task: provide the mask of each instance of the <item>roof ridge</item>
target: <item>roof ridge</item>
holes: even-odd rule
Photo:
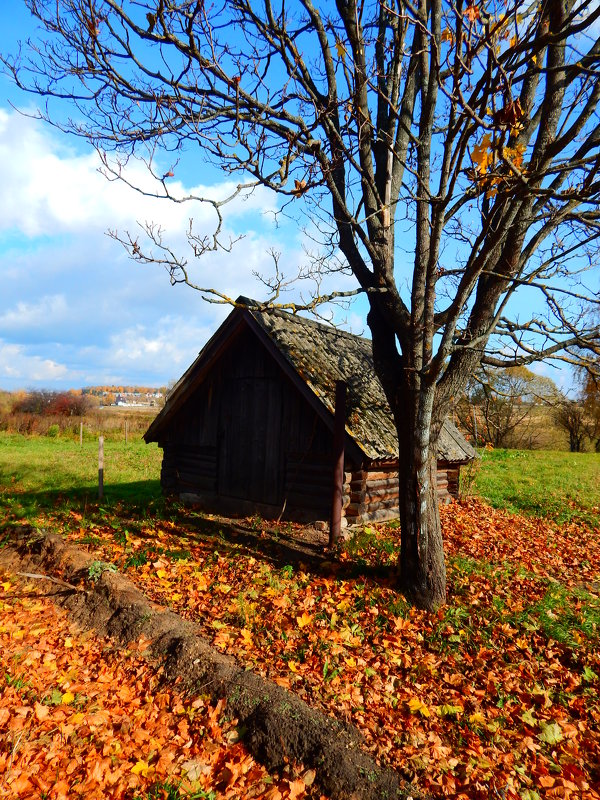
[[[235,302],[245,305],[250,313],[254,313],[282,317],[286,320],[309,326],[314,326],[327,333],[327,335],[334,334],[347,337],[371,345],[371,339],[353,333],[342,329],[333,324],[323,322],[307,317],[303,316],[298,312],[291,311],[287,309],[274,307],[270,308],[263,308],[264,304],[251,298],[243,296],[239,296]]]

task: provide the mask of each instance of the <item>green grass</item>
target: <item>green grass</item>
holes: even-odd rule
[[[37,513],[51,509],[71,507],[77,509],[98,502],[98,441],[84,441],[81,449],[77,440],[59,437],[53,438],[0,433],[0,513],[6,518],[34,518]],[[104,496],[101,506],[108,507],[118,504],[141,507],[157,502],[161,497],[159,476],[162,453],[155,444],[147,445],[140,439],[128,442],[104,441]]]
[[[550,518],[560,523],[578,518],[588,524],[600,526],[600,453],[575,454],[555,451],[498,450],[482,451],[471,490],[493,506],[514,512]],[[79,507],[97,502],[98,471],[98,440],[85,440],[81,449],[78,440],[63,437],[27,436],[0,432],[0,511],[11,518],[28,517],[57,506]],[[129,442],[105,440],[104,473],[105,497],[101,505],[108,507],[119,503],[142,509],[160,502],[161,494],[159,478],[162,452],[155,444],[147,445],[139,438]],[[466,469],[462,479],[463,488],[468,484],[469,476]]]
[[[475,468],[477,472],[472,491],[494,507],[538,517],[545,517],[561,523],[579,519],[587,524],[600,526],[600,453],[574,453],[554,451],[529,451],[497,449],[481,452],[481,463]]]
[[[181,788],[179,783],[174,783],[170,781],[163,781],[155,784],[145,791],[144,795],[135,795],[134,800],[216,800],[216,795],[214,791],[206,791],[202,790],[194,791],[186,791]]]

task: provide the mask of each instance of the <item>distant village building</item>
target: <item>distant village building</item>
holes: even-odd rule
[[[114,405],[122,407],[143,408],[153,407],[159,404],[162,397],[161,392],[129,392],[131,393],[117,394],[115,400]]]
[[[348,387],[343,488],[343,513],[349,523],[391,519],[398,517],[398,446],[393,418],[382,388],[374,372],[370,340],[282,311],[268,312],[235,308],[172,390],[165,405],[145,434],[145,442],[157,442],[164,451],[161,474],[163,491],[201,504],[207,510],[233,514],[255,513],[304,521],[328,519],[332,493],[334,400],[336,381],[344,380]],[[455,426],[447,420],[441,432],[438,454],[438,493],[443,503],[458,495],[460,467],[476,454]]]

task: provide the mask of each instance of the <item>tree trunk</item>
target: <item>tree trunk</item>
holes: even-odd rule
[[[393,414],[399,442],[399,506],[401,526],[401,554],[399,568],[400,588],[411,602],[422,608],[434,610],[446,602],[446,579],[443,544],[439,514],[437,487],[437,443],[443,420],[434,410],[436,391],[435,386],[424,386],[415,380],[415,370],[403,368],[403,357],[397,352],[395,334],[377,309],[372,307],[367,319],[373,335],[373,354],[376,372],[385,392]]]
[[[400,489],[401,553],[399,568],[401,588],[409,600],[417,606],[429,610],[435,610],[446,602],[446,575],[443,543],[437,493],[437,461],[435,453],[430,454],[419,470],[420,453],[416,457],[405,459],[401,451],[401,462],[399,472]]]

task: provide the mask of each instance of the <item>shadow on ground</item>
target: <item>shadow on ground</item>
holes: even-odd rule
[[[158,480],[106,484],[103,500],[98,500],[98,486],[93,484],[65,489],[34,492],[5,491],[0,499],[1,529],[26,518],[39,525],[39,517],[46,513],[54,515],[81,515],[83,527],[86,521],[119,529],[129,528],[139,536],[144,536],[143,529],[158,521],[169,521],[175,536],[178,528],[182,535],[198,543],[221,549],[225,546],[244,552],[278,569],[291,565],[306,572],[341,579],[360,576],[384,583],[394,578],[396,570],[388,564],[373,565],[358,557],[341,556],[341,550],[327,550],[328,534],[311,526],[300,527],[286,523],[277,524],[257,517],[238,519],[211,515],[164,497]]]

